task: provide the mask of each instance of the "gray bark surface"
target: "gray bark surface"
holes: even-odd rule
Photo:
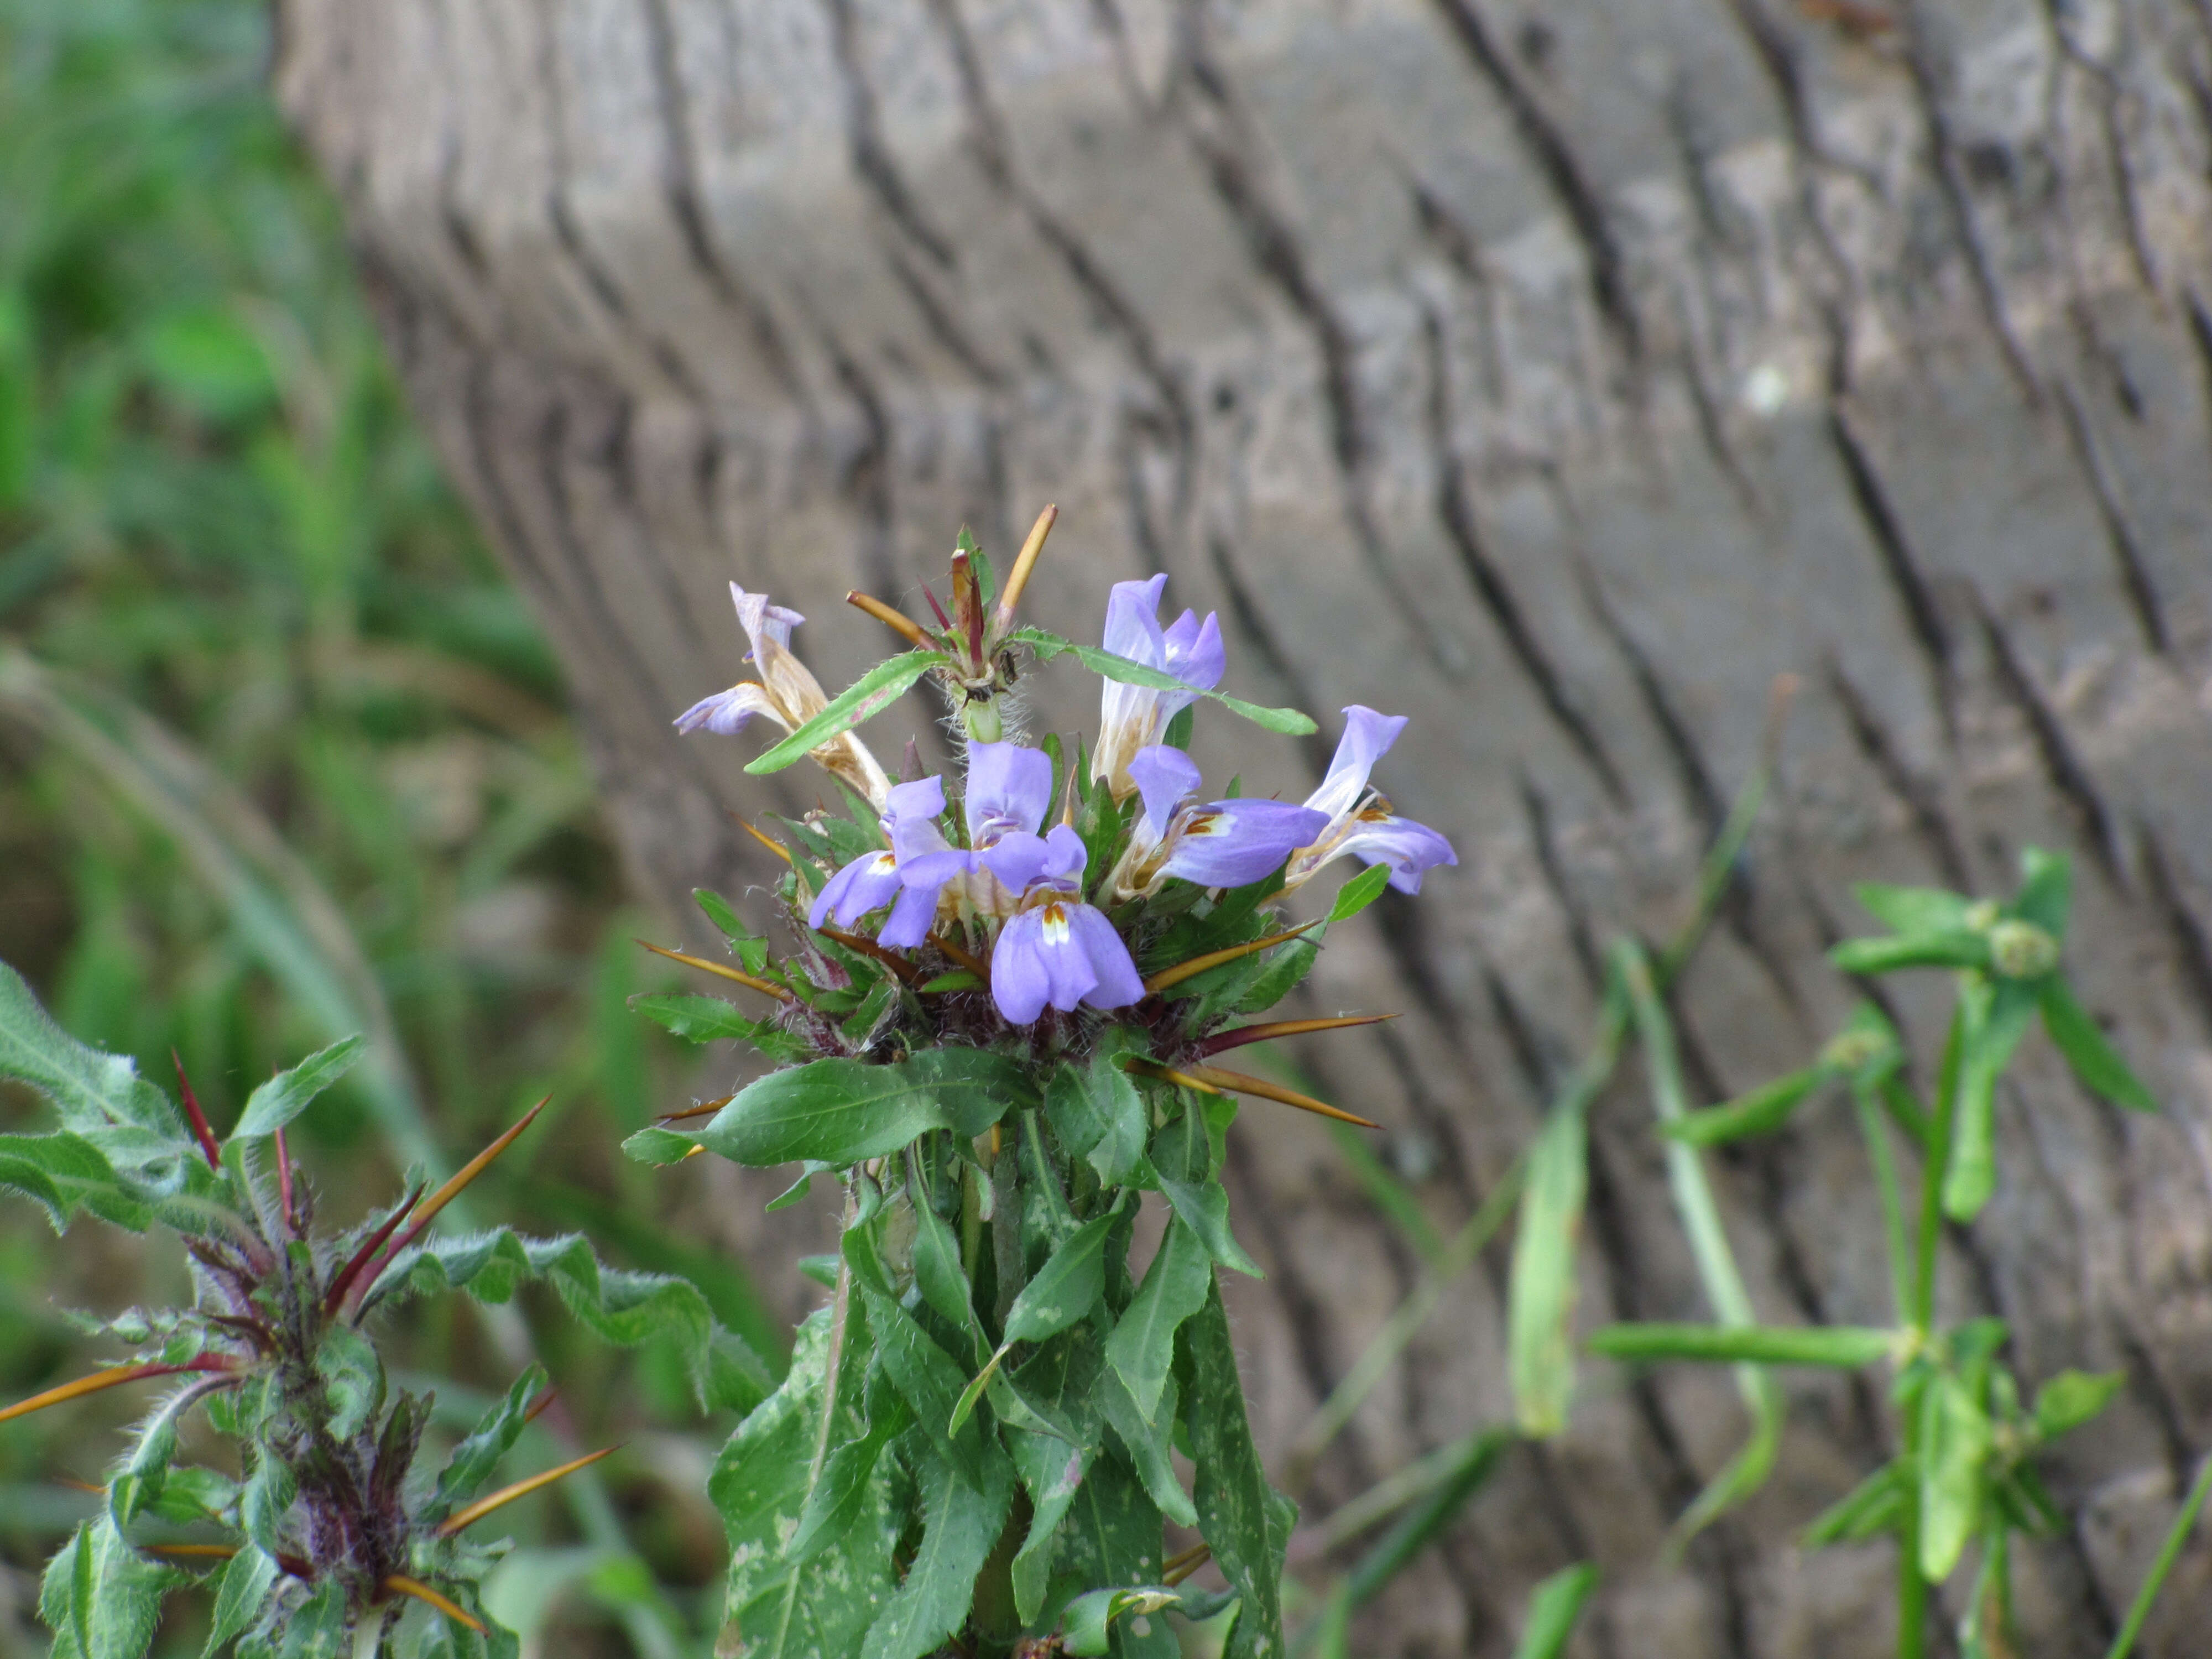
[[[2123,1400],[2054,1463],[2073,1532],[2024,1556],[2021,1613],[2036,1654],[2100,1652],[2212,1434],[2212,17],[2192,0],[1922,0],[1885,24],[1861,5],[1691,0],[282,0],[279,89],[343,198],[397,361],[447,461],[556,640],[636,873],[680,915],[694,884],[735,891],[765,872],[727,817],[811,796],[741,775],[753,743],[673,736],[672,714],[740,675],[729,578],[808,611],[799,647],[835,688],[890,643],[837,599],[849,585],[914,601],[963,520],[1003,555],[1045,500],[1063,509],[1030,614],[1094,638],[1109,581],[1165,569],[1172,603],[1221,611],[1237,692],[1322,712],[1325,738],[1304,746],[1204,719],[1208,772],[1302,794],[1351,701],[1415,717],[1377,781],[1457,842],[1463,866],[1331,939],[1312,1004],[1410,1012],[1305,1056],[1324,1093],[1370,1112],[1440,1225],[1457,1224],[1504,1174],[1586,1038],[1605,936],[1669,928],[1727,799],[1753,766],[1772,677],[1803,680],[1747,884],[1676,998],[1696,1089],[1713,1101],[1804,1061],[1850,1003],[1820,948],[1861,925],[1847,889],[1866,878],[2008,890],[2023,843],[2072,852],[2085,994],[2169,1109],[2151,1121],[2087,1100],[2038,1037],[2001,1103],[2001,1194],[1946,1258],[1944,1306],[2012,1319],[2022,1373],[2124,1366]],[[1802,1553],[1791,1534],[1882,1455],[1872,1390],[1796,1376],[1783,1462],[1767,1492],[1670,1567],[1665,1528],[1745,1430],[1729,1378],[1677,1367],[1638,1383],[1589,1362],[1571,1432],[1509,1474],[1359,1626],[1358,1652],[1504,1654],[1534,1577],[1589,1557],[1606,1586],[1577,1652],[1616,1659],[1875,1655],[1892,1620],[1887,1547]],[[1371,1211],[1321,1126],[1254,1102],[1232,1135],[1240,1229],[1270,1273],[1234,1304],[1263,1439],[1280,1449],[1413,1281],[1414,1260]],[[1872,1198],[1847,1115],[1831,1109],[1720,1165],[1731,1233],[1765,1319],[1881,1322],[1887,1297]],[[1317,1473],[1310,1516],[1474,1424],[1507,1417],[1498,1253],[1468,1279]],[[1634,1061],[1600,1109],[1579,1318],[1703,1316]],[[2201,1546],[2175,1577],[2149,1652],[2203,1653],[2212,1575]],[[1096,726],[1058,666],[1040,672],[1040,723]],[[731,1241],[772,1257],[753,1185],[725,1205]],[[885,754],[935,714],[917,703],[870,728]],[[1904,1006],[1926,1073],[1938,993]]]

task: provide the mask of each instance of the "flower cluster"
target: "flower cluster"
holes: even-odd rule
[[[1243,889],[1264,882],[1287,894],[1345,856],[1389,867],[1390,886],[1417,894],[1425,870],[1457,862],[1448,841],[1431,828],[1395,815],[1369,778],[1407,722],[1357,704],[1344,709],[1345,732],[1326,777],[1303,805],[1255,797],[1203,800],[1200,769],[1173,739],[1176,720],[1220,680],[1226,663],[1217,617],[1189,611],[1164,627],[1158,616],[1164,575],[1113,586],[1101,655],[1148,672],[1143,679],[1107,678],[1088,775],[1097,793],[1081,791],[1048,750],[1008,741],[969,740],[957,814],[949,813],[946,780],[936,775],[888,785],[880,764],[848,726],[806,751],[877,809],[875,845],[830,869],[803,908],[808,928],[871,937],[878,948],[986,961],[992,1001],[1008,1025],[1030,1026],[1046,1010],[1122,1010],[1146,995],[1132,947],[1147,931],[1145,905],[1174,881],[1202,890]],[[757,713],[797,734],[829,706],[819,687],[788,649],[799,614],[732,585],[762,676],[702,701],[678,719],[678,729],[737,732]]]
[[[1265,1488],[1215,1272],[1258,1270],[1231,1231],[1221,1160],[1238,1095],[1365,1124],[1368,1119],[1216,1060],[1242,1044],[1374,1022],[1377,1014],[1256,1020],[1302,982],[1328,927],[1455,856],[1441,834],[1396,815],[1370,781],[1406,721],[1354,705],[1328,776],[1302,803],[1207,787],[1187,747],[1202,698],[1281,733],[1312,732],[1305,715],[1243,703],[1218,689],[1228,665],[1215,617],[1160,617],[1164,577],[1115,585],[1100,647],[1017,623],[1013,608],[1053,520],[1047,509],[1004,586],[964,538],[933,629],[862,595],[848,596],[909,647],[830,700],[789,655],[794,614],[737,590],[762,677],[700,703],[678,725],[729,732],[759,713],[785,731],[747,769],[769,772],[811,755],[846,786],[843,802],[755,834],[789,866],[776,888],[793,945],[780,956],[724,900],[700,895],[733,961],[663,952],[774,1000],[767,1018],[707,996],[649,996],[641,1006],[684,1036],[744,1039],[777,1065],[727,1097],[672,1115],[628,1143],[632,1155],[662,1164],[709,1152],[757,1168],[793,1163],[839,1178],[847,1206],[832,1300],[802,1326],[787,1379],[732,1438],[711,1484],[732,1545],[729,1611],[739,1643],[793,1656],[1167,1654],[1179,1650],[1163,1618],[1237,1606],[1230,1655],[1282,1652],[1279,1577],[1290,1506]],[[1018,741],[1005,703],[1030,663],[1072,654],[1105,680],[1095,739]],[[902,781],[888,784],[854,729],[926,678],[945,693],[960,752],[940,775],[925,775],[910,744]],[[1275,904],[1340,859],[1366,865],[1311,921],[1286,926]],[[1174,1218],[1140,1285],[1128,1267],[1140,1192],[1158,1194]],[[1202,1594],[1184,1582],[1212,1558],[1227,1588]],[[1167,1524],[1200,1528],[1200,1541],[1170,1555]],[[1176,1468],[1181,1447],[1196,1471],[1195,1498]]]

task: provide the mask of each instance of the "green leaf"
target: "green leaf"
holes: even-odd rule
[[[1851,890],[1861,906],[1896,934],[1920,934],[1967,932],[1971,900],[1944,890],[1863,883]]]
[[[188,1575],[143,1557],[125,1542],[109,1516],[84,1524],[47,1566],[40,1590],[40,1613],[55,1635],[53,1659],[143,1659],[159,1626],[161,1600],[168,1590],[192,1582]]]
[[[1574,1377],[1574,1357],[1568,1328],[1575,1295],[1575,1249],[1587,1192],[1586,1127],[1582,1110],[1567,1106],[1553,1110],[1528,1156],[1510,1269],[1508,1321],[1509,1367],[1520,1427],[1529,1436],[1546,1437],[1564,1430]]]
[[[1878,1328],[1854,1327],[1725,1327],[1695,1324],[1628,1322],[1603,1327],[1591,1334],[1588,1344],[1594,1352],[1626,1362],[1681,1360],[1856,1368],[1887,1360],[1897,1349],[1896,1334]]]
[[[1011,1504],[1013,1481],[1011,1468],[1003,1456],[989,1459],[980,1486],[963,1481],[941,1459],[927,1458],[919,1474],[924,1504],[924,1528],[921,1541],[896,1593],[868,1632],[860,1659],[915,1659],[932,1652],[964,1622],[975,1594],[976,1578],[1002,1532]]]
[[[127,1056],[109,1054],[76,1042],[52,1021],[21,975],[4,963],[0,963],[0,1076],[14,1077],[34,1087],[55,1104],[65,1128],[84,1134],[116,1125],[135,1125],[175,1146],[190,1148],[195,1145],[180,1114],[161,1091],[137,1074],[135,1062]]]
[[[240,1528],[248,1541],[275,1554],[283,1544],[283,1522],[296,1496],[296,1485],[289,1466],[264,1450],[254,1469],[242,1485],[239,1500]]]
[[[210,1636],[203,1650],[202,1659],[215,1659],[224,1645],[244,1632],[253,1622],[265,1603],[280,1570],[277,1562],[266,1552],[250,1545],[241,1548],[225,1566],[217,1595]]]
[[[1087,1316],[1103,1296],[1104,1285],[1103,1253],[1108,1237],[1119,1218],[1119,1207],[1084,1224],[1060,1243],[1015,1298],[1004,1321],[1003,1339],[1006,1343],[1042,1341]]]
[[[1141,1413],[1119,1375],[1109,1369],[1098,1375],[1094,1394],[1106,1424],[1112,1429],[1150,1498],[1167,1517],[1186,1527],[1198,1524],[1197,1512],[1182,1486],[1173,1461],[1172,1430],[1176,1409],[1176,1390],[1171,1377],[1165,1387],[1157,1419],[1149,1420]]]
[[[544,1369],[534,1364],[527,1367],[511,1386],[505,1398],[481,1418],[474,1430],[453,1449],[439,1476],[433,1494],[420,1505],[417,1514],[427,1523],[438,1523],[471,1500],[479,1492],[520,1437],[526,1424],[529,1407],[549,1384]]]
[[[1993,1194],[1996,1182],[1995,1097],[1996,1084],[2039,1007],[2039,983],[2005,978],[1960,1001],[1962,1012],[1981,1004],[1987,1011],[1970,1018],[1957,1078],[1951,1154],[1942,1194],[1944,1212],[1960,1223],[1974,1218]]]
[[[1446,1451],[1450,1454],[1435,1485],[1401,1516],[1386,1534],[1365,1553],[1339,1586],[1345,1617],[1379,1594],[1449,1528],[1493,1476],[1518,1437],[1510,1428],[1493,1427],[1473,1432]]]
[[[1991,962],[1988,936],[1977,931],[1953,931],[1847,939],[1835,945],[1827,953],[1832,963],[1843,972],[1871,976],[1915,967],[1987,969]]]
[[[1261,1659],[1283,1653],[1281,1570],[1297,1507],[1268,1487],[1251,1433],[1228,1322],[1218,1285],[1212,1285],[1204,1307],[1183,1325],[1179,1370],[1185,1419],[1196,1476],[1194,1494],[1200,1528],[1218,1566],[1241,1598],[1241,1607],[1224,1650],[1224,1659]]]
[[[1040,629],[1023,628],[1008,635],[1010,641],[1029,645],[1042,661],[1066,652],[1073,652],[1085,666],[1109,680],[1154,689],[1186,691],[1212,698],[1240,716],[1273,732],[1289,736],[1309,736],[1319,729],[1311,719],[1294,709],[1261,707],[1218,691],[1205,690],[1101,648],[1074,643]]]
[[[1178,1605],[1182,1599],[1177,1592],[1159,1584],[1124,1588],[1112,1588],[1090,1591],[1071,1601],[1064,1613],[1060,1640],[1063,1651],[1079,1659],[1093,1659],[1109,1654],[1111,1628],[1117,1620],[1140,1619]]]
[[[918,994],[937,994],[981,988],[985,982],[972,971],[965,969],[956,969],[922,982],[916,988]]]
[[[331,1408],[329,1431],[340,1441],[349,1440],[363,1428],[381,1407],[385,1388],[384,1372],[375,1352],[360,1331],[341,1323],[326,1328],[315,1355],[315,1369],[326,1390]]]
[[[917,650],[906,653],[878,664],[791,734],[747,764],[746,772],[761,775],[780,770],[886,709],[933,668],[949,665],[951,659],[942,652]]]
[[[1807,1547],[1817,1547],[1838,1542],[1856,1542],[1898,1528],[1911,1498],[1910,1485],[1901,1463],[1892,1462],[1875,1471],[1809,1524],[1803,1537]]]
[[[1516,1647],[1514,1659],[1559,1659],[1583,1607],[1599,1582],[1596,1566],[1584,1562],[1559,1571],[1542,1580],[1531,1593],[1530,1610],[1520,1644]]]
[[[1213,1261],[1258,1279],[1266,1274],[1236,1239],[1230,1227],[1228,1195],[1219,1182],[1210,1177],[1198,1182],[1182,1181],[1160,1174],[1159,1188],[1168,1197],[1177,1218],[1195,1234]]]
[[[1045,1091],[1044,1107],[1054,1133],[1069,1152],[1085,1158],[1104,1185],[1124,1185],[1144,1152],[1150,1120],[1142,1095],[1132,1079],[1115,1062],[1118,1055],[1141,1048],[1141,1039],[1121,1027],[1104,1032],[1086,1066],[1065,1065],[1053,1076]]]
[[[892,1442],[915,1423],[914,1413],[884,1370],[871,1370],[864,1395],[867,1420],[865,1432],[837,1445],[823,1463],[821,1475],[809,1491],[795,1530],[783,1551],[783,1559],[791,1568],[802,1566],[823,1550],[839,1545],[861,1521],[873,1492],[878,1464]]]
[[[2035,1395],[2033,1413],[2038,1432],[2047,1440],[2095,1419],[2126,1383],[2125,1372],[2092,1374],[2069,1369],[2056,1375],[2044,1383]]]
[[[1389,883],[1393,872],[1389,864],[1376,863],[1347,881],[1340,887],[1328,915],[1328,920],[1332,924],[1348,920],[1376,900]]]
[[[947,1224],[919,1194],[912,1207],[916,1224],[913,1261],[914,1278],[926,1304],[954,1327],[968,1335],[978,1358],[988,1346],[973,1307],[970,1285],[962,1265],[958,1245]]]
[[[1948,1579],[1978,1527],[1985,1464],[1991,1443],[1991,1425],[1982,1406],[1958,1376],[1939,1372],[1922,1394],[1919,1566],[1924,1579],[1934,1584]]]
[[[1036,1092],[1022,1066],[1010,1056],[973,1048],[925,1049],[906,1060],[884,1066],[835,1058],[768,1073],[743,1090],[693,1138],[733,1162],[762,1167],[810,1158],[842,1166],[895,1152],[931,1129],[947,1128],[967,1139],[981,1134],[1010,1110],[1036,1105]]]
[[[1178,1218],[1171,1219],[1145,1279],[1106,1340],[1105,1358],[1122,1380],[1144,1420],[1158,1421],[1161,1395],[1173,1366],[1175,1334],[1183,1322],[1202,1308],[1212,1278],[1212,1263],[1204,1242],[1188,1224]]]
[[[1830,1075],[1825,1067],[1813,1066],[1782,1076],[1720,1106],[1693,1110],[1661,1126],[1662,1132],[1672,1139],[1696,1146],[1719,1144],[1777,1130]]]
[[[1121,1459],[1109,1453],[1097,1456],[1074,1497],[1059,1534],[1055,1583],[1061,1595],[1105,1587],[1147,1585],[1158,1580],[1164,1566],[1161,1516]],[[1121,1659],[1178,1659],[1183,1650],[1164,1620],[1153,1619],[1150,1632],[1139,1633],[1126,1620],[1113,1636]],[[1056,1616],[1057,1610],[1047,1604],[1046,1619]]]
[[[816,1490],[827,1477],[828,1447],[865,1437],[848,1401],[860,1393],[857,1383],[840,1383],[835,1422],[823,1422],[833,1328],[830,1309],[811,1315],[799,1332],[788,1373],[781,1387],[744,1419],[718,1459],[709,1480],[709,1498],[723,1521],[732,1549],[727,1583],[728,1619],[741,1636],[748,1659],[850,1659],[897,1586],[892,1553],[904,1526],[907,1505],[891,1459],[879,1459],[841,1536],[812,1549],[805,1561],[793,1565],[781,1557],[786,1540],[795,1536]]]
[[[2039,983],[2039,1002],[2045,1029],[2086,1090],[2121,1107],[2144,1112],[2158,1111],[2157,1102],[2107,1040],[2092,1016],[2082,1007],[2060,975],[2052,973]]]
[[[630,1006],[680,1038],[697,1044],[722,1039],[743,1042],[777,1061],[794,1060],[814,1051],[809,1042],[769,1021],[750,1018],[734,1005],[719,997],[697,994],[641,994],[630,998]]]
[[[2013,916],[2040,927],[2057,939],[2063,939],[2069,918],[2071,894],[2070,859],[2031,846],[2021,850],[2023,883],[2008,909]]]
[[[716,927],[744,971],[757,975],[767,966],[769,951],[767,938],[749,929],[723,896],[706,889],[694,889],[693,895],[701,909]]]
[[[57,1233],[82,1209],[132,1231],[143,1231],[154,1219],[154,1209],[126,1187],[99,1146],[76,1134],[63,1130],[45,1135],[0,1135],[0,1186],[21,1193],[44,1206]]]
[[[969,1418],[954,1419],[967,1380],[961,1368],[895,1299],[872,1285],[862,1284],[855,1273],[878,1363],[919,1420],[920,1431],[940,1460],[970,1483],[981,1484],[987,1452],[982,1430]],[[846,1234],[848,1259],[851,1260],[855,1229]]]
[[[357,1036],[348,1037],[311,1055],[289,1070],[277,1073],[255,1089],[231,1135],[234,1139],[265,1138],[291,1122],[313,1100],[349,1072],[365,1053],[365,1040]]]
[[[589,1242],[577,1234],[534,1239],[504,1228],[474,1235],[429,1240],[404,1252],[381,1277],[374,1296],[400,1297],[459,1289],[485,1304],[504,1304],[526,1281],[550,1284],[568,1311],[603,1340],[627,1348],[656,1338],[669,1341],[681,1357],[703,1404],[733,1400],[723,1379],[733,1365],[743,1368],[745,1401],[759,1397],[769,1374],[766,1364],[736,1336],[718,1325],[702,1292],[684,1279],[609,1267],[600,1263]]]

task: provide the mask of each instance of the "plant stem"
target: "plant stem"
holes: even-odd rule
[[[1942,1220],[1942,1194],[1948,1162],[1959,1073],[1969,1018],[1968,1003],[1981,988],[1971,981],[1963,984],[1946,1043],[1921,1173],[1920,1210],[1909,1316],[1915,1337],[1924,1344],[1933,1323],[1936,1267]],[[1902,1396],[1904,1462],[1911,1486],[1899,1534],[1898,1659],[1923,1659],[1926,1637],[1928,1586],[1921,1569],[1918,1490],[1921,1448],[1919,1387],[1914,1387]]]
[[[2190,1537],[2212,1491],[2212,1458],[2208,1458],[2167,1534],[2151,1571],[2141,1588],[2124,1623],[2107,1656],[2107,1659],[2127,1659],[2168,1574]]]

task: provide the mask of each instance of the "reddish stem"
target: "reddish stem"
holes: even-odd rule
[[[173,1047],[173,1060],[176,1068],[184,1104],[210,1167],[219,1173],[221,1170],[219,1150],[210,1124],[188,1080],[179,1051]]]

